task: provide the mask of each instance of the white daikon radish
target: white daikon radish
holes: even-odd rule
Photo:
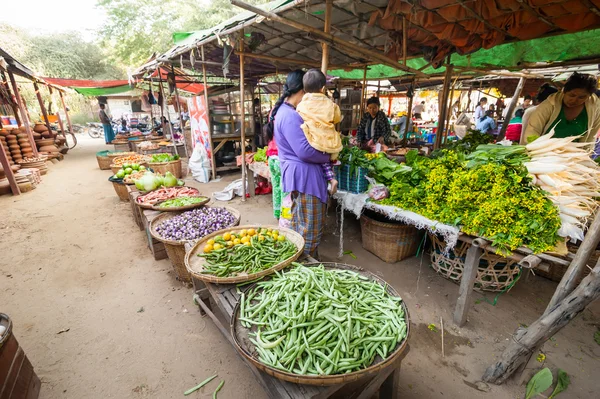
[[[578,207],[568,206],[559,206],[560,212],[566,215],[569,215],[578,218],[583,218],[587,217],[591,215],[591,213],[589,210],[585,210]]]
[[[539,174],[538,173],[537,178],[546,185],[552,187],[556,188],[557,186],[557,184],[549,175],[545,174]]]
[[[569,166],[562,164],[551,164],[540,162],[525,162],[524,165],[527,169],[529,173],[534,174],[540,174],[557,173],[566,170]]]
[[[562,237],[570,237],[573,239],[583,241],[584,237],[584,233],[582,229],[572,224],[568,223],[563,223],[558,231],[558,235]]]

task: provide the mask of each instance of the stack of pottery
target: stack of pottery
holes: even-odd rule
[[[12,158],[12,154],[11,154],[9,146],[7,142],[7,136],[10,135],[10,131],[9,131],[5,129],[0,129],[0,146],[1,144],[7,157],[10,165],[14,165],[14,161]]]
[[[30,157],[32,158],[25,158],[17,163],[23,168],[33,168],[38,169],[41,175],[45,175],[48,171],[48,167],[46,165],[46,161],[48,157],[40,154],[40,156],[36,158]]]
[[[39,153],[42,154],[48,155],[48,158],[54,158],[59,153],[59,149],[55,144],[55,134],[47,129],[46,125],[40,122],[35,124],[33,129],[34,133],[34,139],[38,148]]]

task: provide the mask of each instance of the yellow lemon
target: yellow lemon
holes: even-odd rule
[[[207,241],[207,245],[211,245],[210,246],[214,245],[215,241],[212,239],[211,239]]]
[[[234,242],[230,240],[231,241],[227,241],[226,243],[228,248],[229,248],[233,247],[234,243]]]
[[[250,236],[254,236],[256,233],[255,229],[254,229],[250,228],[252,229],[248,229],[247,234]]]
[[[216,243],[213,247],[215,251],[220,249],[224,247],[220,244]]]
[[[248,230],[244,229],[242,231],[241,229],[240,235],[243,236],[247,235],[247,231]]]
[[[237,238],[236,237],[233,241],[234,246],[235,245],[239,245],[241,242],[241,240]]]
[[[205,245],[204,249],[204,253],[209,253],[214,249],[212,244],[208,244],[206,245]]]
[[[230,241],[231,239],[231,234],[228,232],[223,235],[223,239],[226,241]]]
[[[259,241],[263,241],[265,240],[265,236],[261,235],[258,236]]]
[[[245,236],[241,239],[241,243],[245,244],[250,242],[250,238],[248,236]]]
[[[282,242],[286,240],[286,237],[282,235],[278,236],[277,240],[280,242]]]
[[[246,246],[251,246],[251,243],[248,241],[243,244]]]

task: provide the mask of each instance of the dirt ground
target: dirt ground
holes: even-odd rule
[[[218,373],[218,379],[189,397],[210,398],[219,380],[226,380],[219,397],[260,399],[268,397],[231,346],[225,340],[210,319],[202,318],[192,300],[192,291],[176,282],[169,260],[155,261],[146,245],[146,236],[135,226],[128,204],[120,202],[107,178],[111,172],[98,170],[94,153],[106,148],[100,141],[82,137],[79,146],[60,163],[50,166],[50,172],[35,191],[16,197],[0,196],[0,311],[8,314],[14,322],[14,332],[43,382],[40,398],[175,398],[207,377]],[[467,325],[460,330],[452,324],[452,314],[459,286],[440,277],[430,268],[428,254],[393,264],[386,264],[361,248],[359,223],[347,213],[344,232],[344,247],[358,257],[343,256],[342,262],[359,265],[379,274],[399,291],[409,307],[411,320],[410,351],[402,366],[400,393],[402,398],[524,398],[525,385],[514,379],[502,386],[480,386],[485,392],[473,388],[484,371],[501,353],[518,325],[531,323],[542,313],[556,286],[554,282],[535,276],[524,277],[510,292],[500,297],[495,307],[479,299],[485,297],[492,301],[495,295],[477,293]],[[595,303],[544,346],[545,364],[555,375],[558,368],[566,370],[571,378],[571,385],[561,398],[593,398],[600,390],[598,375],[600,347],[592,338],[599,325],[600,303]],[[229,203],[242,212],[242,222],[272,223],[270,196],[260,196],[242,203],[239,198]],[[326,233],[320,251],[323,261],[337,261],[339,238],[336,232],[336,214],[331,208]],[[205,185],[189,182],[207,194],[220,189],[239,176],[227,175],[220,181]],[[445,358],[441,353],[440,317],[445,321]],[[437,326],[437,332],[427,329],[432,322]]]

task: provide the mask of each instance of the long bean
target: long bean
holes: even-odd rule
[[[376,357],[385,358],[406,338],[407,325],[401,298],[390,296],[386,287],[355,272],[346,270],[329,270],[322,266],[308,267],[295,263],[294,268],[274,274],[272,279],[260,282],[253,288],[241,295],[240,318],[244,326],[251,329],[250,340],[255,347],[259,360],[270,366],[292,373],[322,375],[346,373],[359,370],[372,364]]]
[[[221,389],[223,386],[225,382],[223,379],[217,387],[213,394],[213,399],[217,399],[217,394]]]
[[[213,376],[208,378],[196,386],[184,392],[185,397],[186,396],[196,391],[201,388],[205,385],[207,384],[215,378],[218,376],[216,375]]]

